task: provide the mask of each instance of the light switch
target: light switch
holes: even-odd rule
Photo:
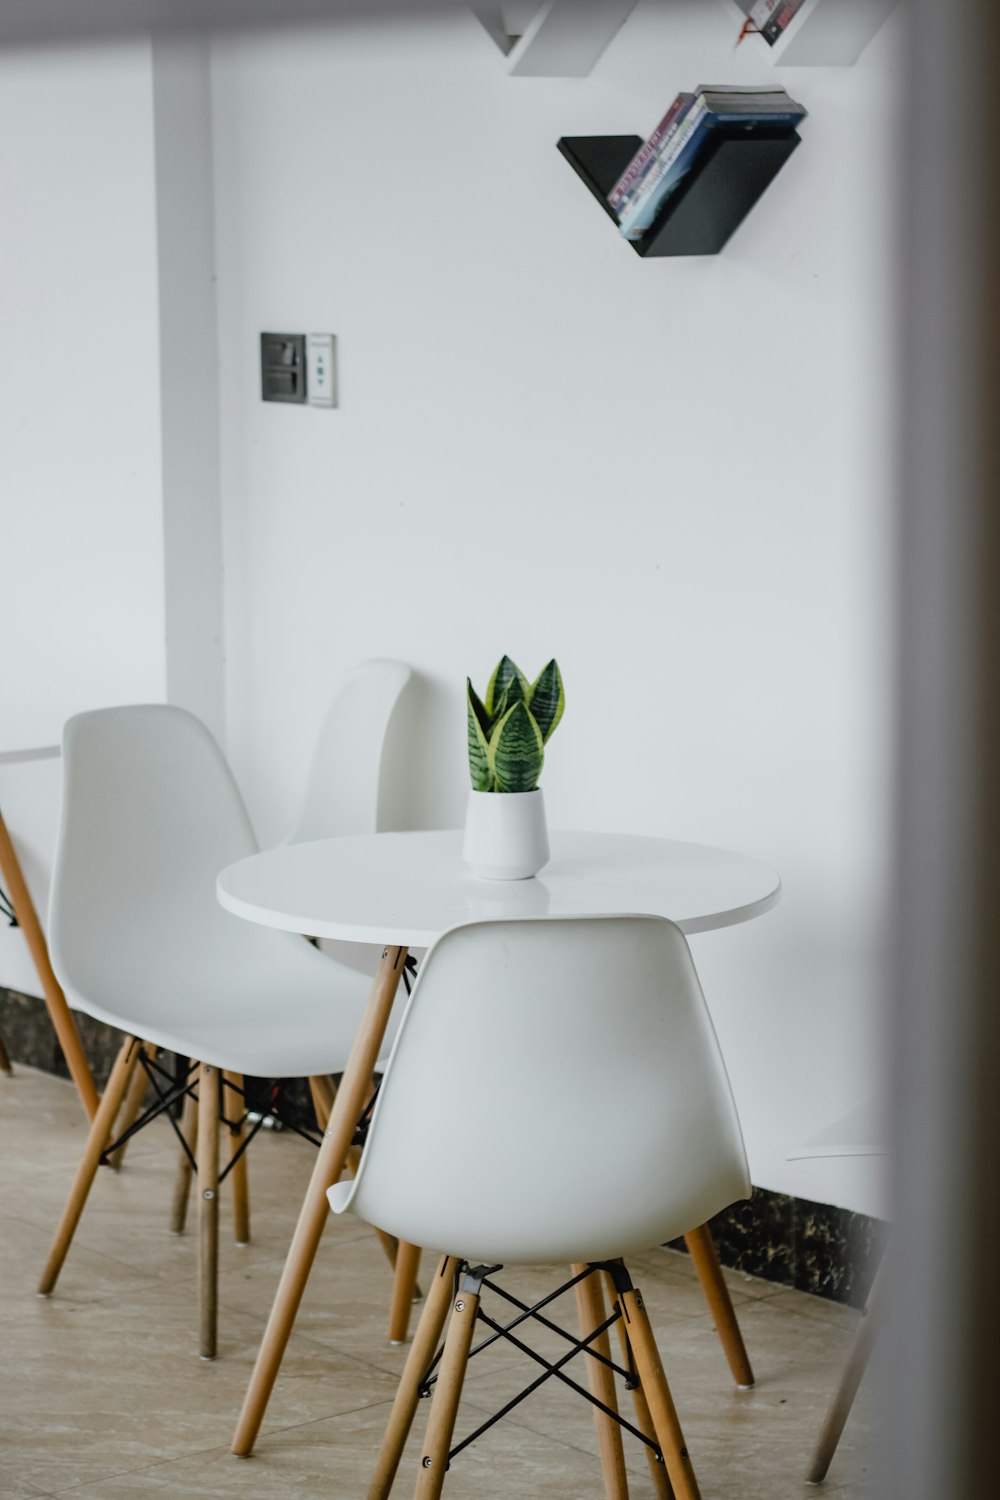
[[[262,400],[269,401],[304,403],[306,399],[305,336],[300,334],[261,333],[260,340]]]
[[[328,407],[336,405],[334,356],[335,342],[333,334],[307,334],[308,399],[310,404]]]

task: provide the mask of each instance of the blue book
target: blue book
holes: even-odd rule
[[[641,192],[626,204],[619,225],[620,234],[629,239],[639,239],[652,224],[666,201],[691,169],[715,130],[721,126],[741,125],[751,131],[758,126],[794,127],[805,117],[807,111],[782,91],[764,96],[730,98],[714,91],[701,90],[685,118],[682,127],[669,143],[670,149],[642,179]]]

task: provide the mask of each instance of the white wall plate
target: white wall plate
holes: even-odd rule
[[[335,337],[331,334],[311,334],[307,335],[306,343],[307,361],[307,399],[309,404],[326,407],[334,407],[336,402],[335,359]]]

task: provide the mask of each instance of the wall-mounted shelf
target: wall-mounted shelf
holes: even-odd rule
[[[744,128],[718,127],[692,168],[666,202],[656,220],[640,240],[626,241],[641,256],[682,256],[718,254],[801,140],[794,128],[777,126],[748,132]],[[559,140],[558,148],[614,222],[616,217],[607,202],[607,195],[640,147],[643,139],[637,135],[566,137]]]
[[[740,51],[752,51],[756,59],[778,66],[852,66],[896,5],[897,0],[806,0],[779,40],[772,47],[760,36],[748,34],[740,45]],[[753,8],[754,0],[719,0],[733,21],[734,36]]]
[[[507,70],[512,76],[582,77],[588,75],[607,46],[634,8],[636,0],[469,0],[470,7],[507,60]]]

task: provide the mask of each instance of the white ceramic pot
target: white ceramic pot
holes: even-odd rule
[[[518,880],[534,876],[548,861],[550,854],[542,790],[522,793],[470,792],[466,818],[463,860],[472,873],[483,878],[499,880]]]

